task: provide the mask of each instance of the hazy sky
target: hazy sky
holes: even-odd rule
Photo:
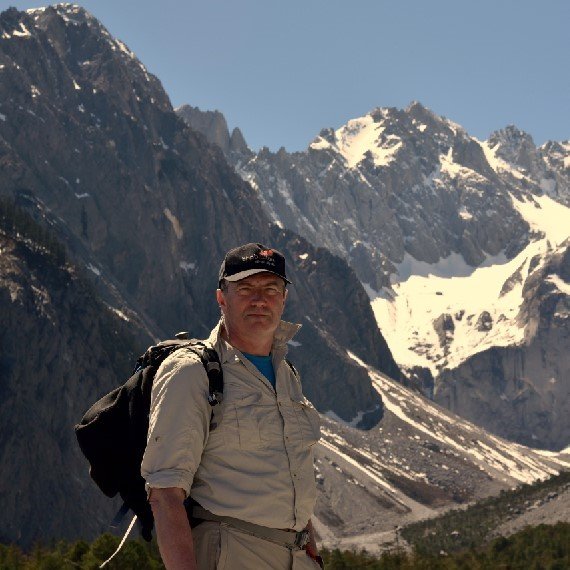
[[[379,106],[405,107],[414,99],[465,127],[470,134],[485,140],[491,132],[512,123],[531,134],[536,142],[570,139],[570,0],[154,0],[86,0],[80,4],[101,20],[111,33],[126,43],[162,82],[175,107],[187,102],[204,110],[218,109],[224,113],[231,128],[239,125],[249,145],[255,149],[265,145],[272,149],[303,150],[323,127],[336,127]],[[0,0],[2,10],[12,5],[22,9],[46,4]]]

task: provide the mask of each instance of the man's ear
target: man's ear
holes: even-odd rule
[[[224,307],[225,305],[225,300],[223,292],[221,289],[217,289],[216,292],[216,298],[217,302],[220,307]]]

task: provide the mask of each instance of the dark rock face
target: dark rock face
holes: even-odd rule
[[[0,193],[13,199],[56,233],[76,266],[87,268],[98,296],[137,322],[134,353],[141,353],[153,339],[170,337],[178,330],[189,330],[193,336],[205,337],[219,316],[214,294],[219,264],[227,249],[254,240],[280,248],[287,256],[293,286],[285,317],[305,324],[298,346],[293,346],[291,357],[302,376],[305,389],[320,410],[331,410],[347,421],[360,418],[360,427],[372,427],[382,415],[382,401],[365,374],[346,354],[347,350],[395,377],[400,373],[377,327],[364,290],[344,261],[271,224],[254,190],[235,173],[220,150],[177,118],[160,84],[122,43],[115,39],[86,11],[69,4],[24,13],[12,9],[0,14],[0,116]],[[26,408],[11,405],[2,416],[2,488],[8,489],[10,506],[0,517],[4,541],[28,542],[37,537],[91,536],[104,529],[109,519],[107,507],[89,509],[77,498],[92,487],[72,441],[71,426],[102,391],[125,380],[126,360],[131,367],[133,350],[104,344],[115,337],[97,324],[98,310],[85,308],[79,299],[69,308],[48,286],[56,327],[40,326],[31,309],[17,309],[3,285],[0,294],[8,310],[2,343],[15,343],[20,330],[31,335],[29,341],[3,345],[3,365],[10,369],[9,400],[16,402],[33,374],[39,388],[27,392]],[[32,434],[47,426],[40,455],[19,426],[26,409],[41,408],[42,421]],[[61,485],[66,462],[75,460],[72,489]],[[59,457],[61,448],[68,454],[55,470],[41,468],[48,455]],[[16,350],[28,343],[44,348],[25,362]],[[70,392],[65,419],[57,418],[61,393]],[[55,504],[68,519],[48,519]],[[20,477],[23,465],[29,474],[43,472],[39,482],[27,475]],[[27,291],[35,292],[33,278],[25,278]],[[229,144],[240,148],[240,135],[235,133]],[[16,500],[10,482],[20,481]],[[46,368],[44,350],[49,353],[50,366]],[[105,356],[119,364],[105,365]],[[24,423],[31,427],[36,418],[30,417]],[[47,518],[35,521],[38,510]],[[101,356],[101,349],[118,353]],[[59,357],[68,353],[72,364]],[[15,264],[27,264],[16,255]]]
[[[44,253],[23,240],[14,240],[0,232],[0,378],[0,462],[0,501],[2,505],[0,543],[14,542],[26,546],[49,537],[72,538],[97,534],[112,518],[114,503],[101,500],[101,494],[87,478],[86,464],[75,441],[73,425],[78,422],[87,402],[93,402],[117,385],[117,378],[128,378],[137,347],[134,340],[151,342],[133,323],[118,315],[97,299],[91,286],[71,269],[59,267]]]
[[[55,214],[54,219],[70,250],[99,273],[97,279],[104,289],[109,282],[118,288],[122,300],[137,309],[157,336],[167,336],[180,329],[189,329],[198,337],[206,334],[218,317],[213,293],[218,265],[226,250],[238,243],[250,241],[272,242],[278,247],[285,234],[273,230],[253,190],[236,175],[217,146],[209,145],[202,135],[190,129],[175,115],[158,81],[150,75],[124,44],[112,38],[101,25],[81,8],[60,6],[30,13],[10,12],[2,16],[1,25],[10,39],[5,41],[6,81],[1,84],[2,113],[8,118],[0,126],[3,144],[0,153],[2,192],[18,195],[25,191],[34,201]],[[328,332],[339,331],[338,318],[342,318],[356,348],[370,343],[359,338],[370,334],[381,342],[369,308],[363,308],[367,315],[357,323],[344,313],[331,317],[319,313]],[[292,273],[299,289],[312,273],[320,275],[326,264],[307,267],[293,260]],[[361,289],[351,272],[341,262],[336,276],[348,291]],[[352,414],[378,404],[378,398],[372,395],[374,402],[342,403],[346,409],[352,408]],[[371,352],[366,356],[377,364],[380,358],[390,370],[397,370],[388,352],[379,355]],[[300,314],[311,316],[318,305],[303,299]],[[30,33],[24,38],[13,33],[21,25]],[[298,350],[301,365],[309,349]],[[314,258],[314,250],[307,244],[302,247]],[[322,289],[318,294],[331,295]]]

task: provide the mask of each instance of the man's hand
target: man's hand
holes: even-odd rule
[[[172,488],[153,488],[150,493],[149,500],[154,517],[159,547],[163,562],[167,570],[198,570],[195,555],[191,529],[184,504],[185,494],[183,488]]]
[[[306,551],[308,556],[309,556],[323,568],[322,558],[319,556],[315,538],[314,530],[311,519],[307,525],[307,529],[309,532],[309,542],[306,547]]]

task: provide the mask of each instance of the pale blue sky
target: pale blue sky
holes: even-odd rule
[[[101,20],[111,33],[125,42],[162,82],[175,107],[186,102],[205,110],[218,109],[224,113],[231,128],[239,126],[252,149],[265,145],[274,150],[284,145],[289,151],[304,149],[323,127],[336,127],[379,106],[405,107],[414,99],[465,127],[469,133],[484,140],[493,131],[512,123],[531,134],[536,142],[570,139],[570,0],[562,0],[238,0],[86,0],[80,4]],[[36,2],[0,1],[2,10],[11,5],[21,9],[43,5]]]

